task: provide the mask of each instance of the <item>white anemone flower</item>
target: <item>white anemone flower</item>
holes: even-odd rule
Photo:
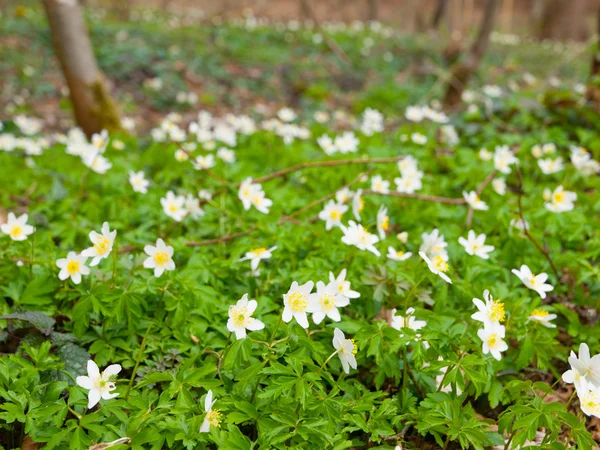
[[[344,372],[348,374],[351,366],[355,370],[357,367],[356,355],[357,349],[353,339],[346,339],[344,333],[336,327],[334,330],[333,345],[336,350],[341,362]]]
[[[452,284],[451,280],[445,273],[449,268],[448,264],[440,255],[436,255],[433,259],[429,259],[429,258],[423,251],[418,253],[427,264],[430,271],[435,274],[439,276],[446,282]]]
[[[482,350],[484,354],[490,353],[496,360],[500,361],[502,357],[501,353],[508,349],[508,344],[504,341],[505,333],[505,327],[501,325],[494,325],[496,326],[486,327],[478,330],[477,335],[483,341]]]
[[[567,383],[574,383],[577,390],[579,390],[583,382],[592,384],[596,386],[600,386],[600,354],[591,357],[589,348],[587,344],[581,342],[579,349],[579,356],[573,351],[571,351],[568,361],[571,367],[571,369],[565,372],[562,376],[563,381]]]
[[[463,196],[465,200],[470,207],[475,210],[488,210],[489,208],[487,204],[481,200],[478,194],[474,191],[467,192],[463,190]]]
[[[356,220],[360,222],[361,220],[360,214],[364,208],[364,202],[362,198],[362,189],[359,189],[354,195],[352,199],[352,210]]]
[[[414,316],[415,309],[411,307],[406,310],[406,316],[396,315],[396,309],[392,309],[391,324],[392,328],[400,331],[404,328],[408,328],[412,330],[419,330],[426,326],[428,322],[421,320],[417,320]]]
[[[165,197],[161,198],[160,202],[163,208],[163,212],[168,216],[180,223],[184,218],[186,214],[185,201],[185,197],[180,195],[176,196],[172,191],[168,191]]]
[[[334,286],[339,295],[340,295],[347,299],[352,299],[359,298],[361,294],[356,291],[351,290],[351,282],[346,280],[347,269],[343,268],[337,277],[332,273],[334,272],[329,272],[329,278],[330,282],[329,284]]]
[[[490,294],[489,290],[485,289],[483,293],[484,301],[477,298],[473,298],[473,302],[478,309],[478,312],[472,314],[471,318],[483,323],[484,327],[488,327],[501,324],[505,319],[505,314],[504,303],[494,299]]]
[[[535,291],[539,294],[542,299],[546,298],[546,292],[552,291],[554,288],[552,285],[545,283],[549,276],[545,273],[541,273],[537,275],[534,275],[527,265],[522,265],[519,270],[515,269],[512,270],[512,273],[518,277],[526,287]]]
[[[557,315],[540,308],[536,308],[528,317],[528,322],[530,321],[537,322],[548,328],[556,328],[556,325],[551,322],[553,320],[557,318]]]
[[[479,257],[483,259],[489,259],[489,253],[493,251],[496,247],[489,245],[485,245],[486,235],[484,234],[477,235],[473,229],[468,232],[467,239],[459,237],[458,241],[464,248],[466,253],[473,256],[474,255]]]
[[[314,283],[309,281],[302,285],[300,285],[294,280],[289,290],[283,297],[284,306],[284,310],[282,314],[282,318],[284,322],[289,323],[294,317],[299,325],[305,329],[309,327],[307,313],[312,313],[314,310],[314,298],[310,296]]]
[[[221,412],[217,409],[212,409],[217,399],[213,399],[213,395],[212,390],[209,390],[206,396],[205,401],[205,417],[199,431],[202,433],[209,432],[211,426],[220,427],[220,423],[222,418]]]
[[[256,248],[250,251],[246,252],[245,256],[238,261],[242,261],[251,260],[251,267],[252,271],[257,271],[258,267],[261,260],[265,260],[271,258],[273,251],[277,249],[277,246],[274,246],[268,249],[264,247]]]
[[[89,233],[89,237],[93,245],[81,253],[82,256],[92,258],[90,265],[92,267],[98,265],[101,260],[109,257],[112,251],[115,238],[117,234],[116,230],[111,231],[108,222],[104,222],[101,229],[101,234],[93,230]]]
[[[7,222],[1,225],[0,226],[0,230],[5,234],[9,236],[12,240],[17,241],[22,241],[27,239],[35,230],[33,226],[27,224],[28,214],[23,214],[17,218],[14,213],[10,212],[8,214]]]
[[[68,253],[67,258],[61,258],[56,261],[56,266],[60,269],[59,276],[59,280],[65,280],[70,277],[74,284],[80,284],[82,279],[82,275],[89,275],[91,269],[85,265],[87,257],[72,251]]]
[[[403,261],[411,257],[413,252],[396,251],[393,247],[389,246],[388,248],[388,252],[387,257],[392,260],[397,261]]]
[[[144,252],[148,255],[143,264],[143,268],[154,269],[154,277],[159,277],[166,271],[170,271],[175,270],[175,264],[172,258],[173,254],[173,247],[167,246],[161,238],[158,238],[155,246],[151,245],[146,245],[144,248]]]
[[[146,194],[148,190],[149,181],[145,179],[145,175],[143,171],[135,172],[130,170],[129,175],[129,181],[134,191],[139,193]]]
[[[567,212],[574,209],[574,203],[577,198],[577,194],[574,192],[564,190],[563,186],[559,185],[552,193],[548,188],[544,192],[544,198],[548,200],[544,205],[549,211],[557,213]]]
[[[318,216],[320,220],[322,220],[326,222],[325,226],[327,231],[334,227],[339,227],[341,224],[341,220],[344,213],[348,210],[348,206],[341,203],[337,203],[333,200],[330,200],[319,214]]]
[[[108,400],[117,397],[119,393],[110,393],[116,389],[115,383],[110,379],[119,374],[122,368],[119,364],[115,364],[108,366],[101,374],[96,363],[92,360],[88,360],[87,365],[88,376],[77,376],[76,383],[81,387],[88,390],[88,409],[90,409],[99,403],[100,399]]]
[[[314,308],[312,317],[315,324],[320,324],[326,316],[327,317],[336,322],[340,322],[341,318],[338,308],[346,306],[350,303],[349,299],[339,294],[335,283],[326,284],[320,280],[316,285],[316,292],[310,295],[312,304],[314,305]]]
[[[248,294],[244,294],[242,298],[234,305],[230,306],[228,311],[229,317],[227,324],[227,329],[231,332],[235,333],[237,340],[245,338],[247,334],[246,330],[255,331],[261,330],[265,327],[264,323],[259,320],[252,317],[257,307],[257,300],[248,300]]]

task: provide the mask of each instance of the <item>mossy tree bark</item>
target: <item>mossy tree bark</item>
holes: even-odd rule
[[[56,54],[60,64],[69,89],[77,125],[89,136],[104,129],[112,130],[120,128],[120,121],[118,111],[105,86],[102,74],[98,67],[87,30],[81,8],[77,2],[62,2],[58,0],[43,0],[51,32]]]
[[[483,57],[488,46],[491,32],[493,28],[495,18],[498,5],[498,0],[486,0],[485,3],[483,18],[477,36],[468,52],[457,62],[451,68],[450,76],[443,101],[443,104],[446,109],[451,109],[457,106],[461,102],[462,94],[471,76],[477,69]]]

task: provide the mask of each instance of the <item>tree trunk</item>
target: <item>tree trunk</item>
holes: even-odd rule
[[[379,1],[377,0],[368,0],[368,20],[371,21],[377,21],[379,17]]]
[[[583,0],[544,0],[541,13],[538,35],[539,39],[549,39],[564,40],[568,39],[581,40],[585,40],[587,36],[586,21],[586,2]]]
[[[586,91],[586,98],[592,103],[596,109],[600,111],[600,7],[599,5],[597,15],[597,39],[598,39],[595,52],[593,52],[591,69],[589,82]]]
[[[447,9],[448,0],[437,0],[437,3],[434,14],[431,24],[431,29],[437,30],[440,26],[443,18]]]
[[[72,4],[58,0],[43,0],[51,32],[56,54],[59,61],[70,92],[70,96],[73,106],[77,125],[85,132],[88,137],[105,129],[112,130],[120,128],[119,116],[115,105],[105,87],[102,74],[98,67],[85,24],[81,8],[76,1]]]
[[[450,109],[458,105],[461,101],[462,94],[467,84],[469,79],[477,69],[483,57],[489,43],[490,34],[493,28],[496,12],[498,4],[498,0],[486,0],[485,2],[483,19],[476,38],[467,54],[463,57],[462,61],[455,63],[451,69],[450,79],[448,83],[445,96],[443,100],[443,104],[446,109]]]

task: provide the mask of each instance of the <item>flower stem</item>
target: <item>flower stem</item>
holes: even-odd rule
[[[73,409],[69,406],[68,405],[68,410],[80,421],[82,419],[82,415],[78,413]]]
[[[152,321],[148,327],[145,334],[141,344],[139,353],[131,376],[125,396],[125,399],[127,399],[129,395],[131,389],[133,385],[134,379],[141,361],[142,356],[145,348],[148,336],[153,325]]]
[[[283,320],[282,315],[280,315],[280,318],[278,322],[276,327],[273,332],[270,340],[269,347],[271,347],[272,346],[277,332]]]

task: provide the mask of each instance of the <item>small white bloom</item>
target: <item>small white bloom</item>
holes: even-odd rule
[[[397,261],[403,261],[411,257],[413,252],[396,251],[393,247],[389,246],[388,248],[388,252],[387,257],[392,260]]]
[[[594,416],[600,419],[600,389],[594,385],[586,382],[582,382],[580,389],[577,390],[578,397],[580,401],[580,407],[582,411],[585,414],[589,416]]]
[[[265,260],[271,258],[273,251],[278,248],[275,246],[268,249],[263,247],[254,249],[250,251],[246,252],[245,256],[240,259],[240,261],[244,261],[249,260],[251,261],[251,267],[252,271],[257,271],[258,267],[261,260]]]
[[[295,120],[297,116],[295,112],[291,109],[286,107],[287,108],[283,108],[278,111],[277,115],[280,120],[284,122],[291,122]]]
[[[356,152],[360,141],[355,135],[352,131],[346,131],[334,139],[334,144],[338,151],[343,154]]]
[[[90,272],[90,268],[85,265],[87,257],[71,251],[68,254],[66,258],[61,258],[56,261],[56,266],[60,269],[59,276],[59,280],[65,280],[70,277],[74,284],[80,284],[82,279],[82,275],[88,275]]]
[[[559,185],[551,194],[549,189],[544,190],[544,196],[545,198],[549,197],[549,201],[544,204],[544,205],[549,211],[557,213],[567,212],[574,209],[574,202],[577,198],[577,194],[574,192],[564,190],[563,186]]]
[[[519,270],[515,269],[512,270],[512,273],[518,277],[526,287],[535,291],[539,294],[542,299],[546,298],[546,292],[552,291],[554,289],[552,285],[545,283],[549,276],[545,273],[541,273],[537,275],[534,275],[527,265],[522,265]]]
[[[527,221],[523,219],[519,218],[512,218],[510,222],[510,226],[517,229],[521,231],[529,230],[529,225]]]
[[[333,345],[336,350],[342,364],[344,372],[348,374],[351,366],[355,370],[357,367],[357,363],[355,355],[357,350],[353,339],[346,339],[344,333],[336,327],[334,330]]]
[[[567,383],[574,383],[577,390],[582,389],[582,382],[592,384],[596,386],[600,386],[600,355],[596,355],[591,357],[589,348],[587,344],[581,342],[579,349],[579,356],[573,351],[571,351],[568,361],[571,367],[571,369],[565,372],[562,376],[563,381]]]
[[[500,195],[504,196],[506,194],[506,190],[507,188],[505,178],[500,177],[502,178],[496,178],[492,180],[492,186],[495,192]]]
[[[364,208],[364,202],[362,198],[362,189],[359,189],[354,195],[352,199],[352,209],[354,216],[358,222],[361,220],[360,214]]]
[[[145,179],[145,175],[143,171],[135,172],[130,170],[129,175],[129,181],[134,191],[139,193],[146,194],[148,190],[149,181]]]
[[[350,189],[346,187],[336,192],[336,199],[338,203],[346,203],[352,198],[354,194]]]
[[[463,196],[466,202],[475,210],[487,210],[489,209],[486,203],[481,200],[478,194],[474,191],[469,192],[463,191]]]
[[[181,196],[176,196],[172,191],[168,191],[165,197],[161,198],[160,202],[163,208],[163,212],[168,216],[180,223],[184,218],[186,214],[185,203],[185,197]]]
[[[386,180],[383,180],[382,176],[378,175],[371,177],[371,189],[375,192],[382,193],[380,194],[385,194],[389,193],[390,182]]]
[[[257,319],[251,317],[257,307],[257,300],[248,300],[248,294],[244,294],[242,298],[234,305],[230,306],[228,311],[229,317],[227,324],[227,328],[230,332],[234,332],[237,340],[245,338],[247,334],[246,330],[255,331],[264,329],[264,323]]]
[[[427,143],[428,139],[426,136],[420,133],[412,133],[411,135],[411,139],[413,143],[420,145],[424,145]]]
[[[483,259],[489,259],[489,253],[493,251],[495,247],[490,245],[485,245],[486,235],[484,234],[476,235],[475,230],[470,230],[466,239],[462,237],[459,237],[458,242],[464,247],[467,254],[477,256]]]
[[[199,432],[203,433],[205,432],[209,432],[211,426],[220,427],[220,423],[222,418],[222,415],[218,409],[213,409],[216,399],[213,400],[213,395],[212,390],[209,390],[206,396],[205,401],[205,411],[206,415],[200,428]]]
[[[481,148],[479,152],[479,158],[483,161],[488,161],[492,159],[493,155],[492,153],[485,148]]]
[[[424,252],[429,258],[433,258],[438,255],[441,256],[443,260],[448,260],[448,254],[446,250],[447,244],[443,235],[440,234],[436,227],[431,233],[422,233],[422,244],[419,249],[419,252]]]
[[[500,361],[502,357],[501,353],[508,349],[508,344],[504,341],[505,333],[505,327],[501,325],[494,326],[478,329],[477,335],[483,341],[482,350],[484,354],[490,353],[496,360]]]
[[[377,228],[379,235],[380,239],[385,239],[386,233],[390,228],[389,224],[389,220],[388,211],[386,207],[382,205],[378,211],[377,216]]]
[[[361,225],[357,224],[353,221],[349,221],[348,227],[341,225],[340,227],[344,234],[341,241],[347,245],[352,245],[357,247],[361,250],[366,250],[371,252],[377,256],[380,256],[380,253],[374,245],[379,241],[379,237],[370,233]]]
[[[227,163],[233,163],[236,161],[235,152],[232,150],[228,149],[224,147],[222,147],[217,150],[217,157]]]
[[[202,170],[209,169],[215,166],[216,162],[215,163],[215,158],[213,154],[209,154],[204,156],[200,155],[195,158],[195,161],[193,161],[193,165],[196,170]]]
[[[545,310],[540,308],[536,308],[528,317],[528,321],[533,321],[541,323],[544,326],[548,328],[556,328],[555,324],[551,323],[551,321],[557,318],[557,314],[552,314]]]
[[[346,280],[346,269],[344,268],[337,277],[330,271],[329,274],[330,285],[334,286],[335,290],[343,297],[349,300],[350,299],[358,298],[361,296],[358,292],[351,290],[351,282]]]
[[[430,271],[435,274],[439,276],[446,282],[452,284],[452,282],[448,276],[444,273],[449,269],[447,262],[443,259],[441,255],[436,255],[431,261],[428,257],[423,251],[418,253],[427,264]]]
[[[92,267],[98,265],[101,260],[109,257],[112,251],[113,245],[117,234],[117,230],[110,231],[108,222],[104,222],[101,229],[101,235],[95,231],[89,232],[89,237],[93,245],[81,253],[82,256],[92,258],[90,265]]]
[[[328,135],[324,134],[317,139],[317,143],[321,148],[327,155],[331,155],[335,154],[338,150],[332,138]]]
[[[173,247],[167,246],[161,238],[158,238],[155,246],[147,245],[144,248],[144,252],[148,255],[143,264],[144,268],[154,269],[154,275],[158,278],[163,274],[165,270],[170,271],[175,270],[175,264],[172,258],[173,254]]]
[[[549,158],[545,159],[538,159],[538,165],[543,173],[547,175],[556,173],[562,171],[564,167],[563,159],[560,157],[553,159]]]
[[[326,230],[329,230],[333,227],[339,227],[341,224],[341,220],[344,213],[348,210],[348,206],[340,203],[336,203],[334,200],[330,200],[326,205],[324,209],[320,212],[318,216],[320,220],[324,220],[326,223]]]
[[[518,160],[508,146],[497,146],[495,150],[494,157],[494,161],[495,169],[505,174],[510,174],[511,170],[510,166],[514,164],[518,163]]]
[[[28,214],[23,214],[17,218],[14,213],[10,212],[8,214],[7,222],[1,225],[0,224],[0,229],[3,233],[7,235],[13,240],[18,241],[22,241],[27,239],[35,230],[33,226],[27,224]]]
[[[299,325],[305,329],[309,327],[307,313],[311,313],[315,310],[314,299],[315,298],[310,295],[314,285],[313,281],[309,281],[301,286],[295,280],[287,293],[283,295],[284,310],[282,314],[282,318],[284,322],[289,323],[294,317]]]
[[[471,315],[472,319],[482,322],[486,328],[496,325],[500,325],[505,319],[505,312],[504,303],[494,299],[490,294],[489,290],[486,289],[483,294],[485,302],[477,298],[473,298],[473,302],[479,311]]]
[[[396,315],[396,309],[392,310],[391,322],[391,326],[395,329],[400,331],[404,328],[408,328],[414,330],[419,330],[427,325],[427,322],[422,320],[417,320],[413,315],[415,311],[414,308],[411,307],[406,310],[406,316]]]
[[[407,242],[408,238],[408,232],[404,231],[402,232],[397,234],[397,239],[401,241],[401,242],[405,244]]]
[[[100,399],[108,400],[117,397],[119,393],[110,393],[116,389],[115,383],[111,379],[121,372],[122,367],[118,364],[109,365],[101,374],[98,367],[94,361],[88,359],[87,366],[88,376],[78,376],[76,379],[76,384],[85,389],[89,390],[88,395],[88,409],[92,408],[99,403]]]
[[[312,304],[314,305],[313,316],[313,320],[315,324],[320,324],[326,316],[327,317],[336,322],[340,322],[341,318],[338,308],[341,307],[346,306],[350,303],[349,299],[338,292],[337,283],[331,281],[327,286],[324,282],[320,281],[316,283],[316,292],[310,295]]]

